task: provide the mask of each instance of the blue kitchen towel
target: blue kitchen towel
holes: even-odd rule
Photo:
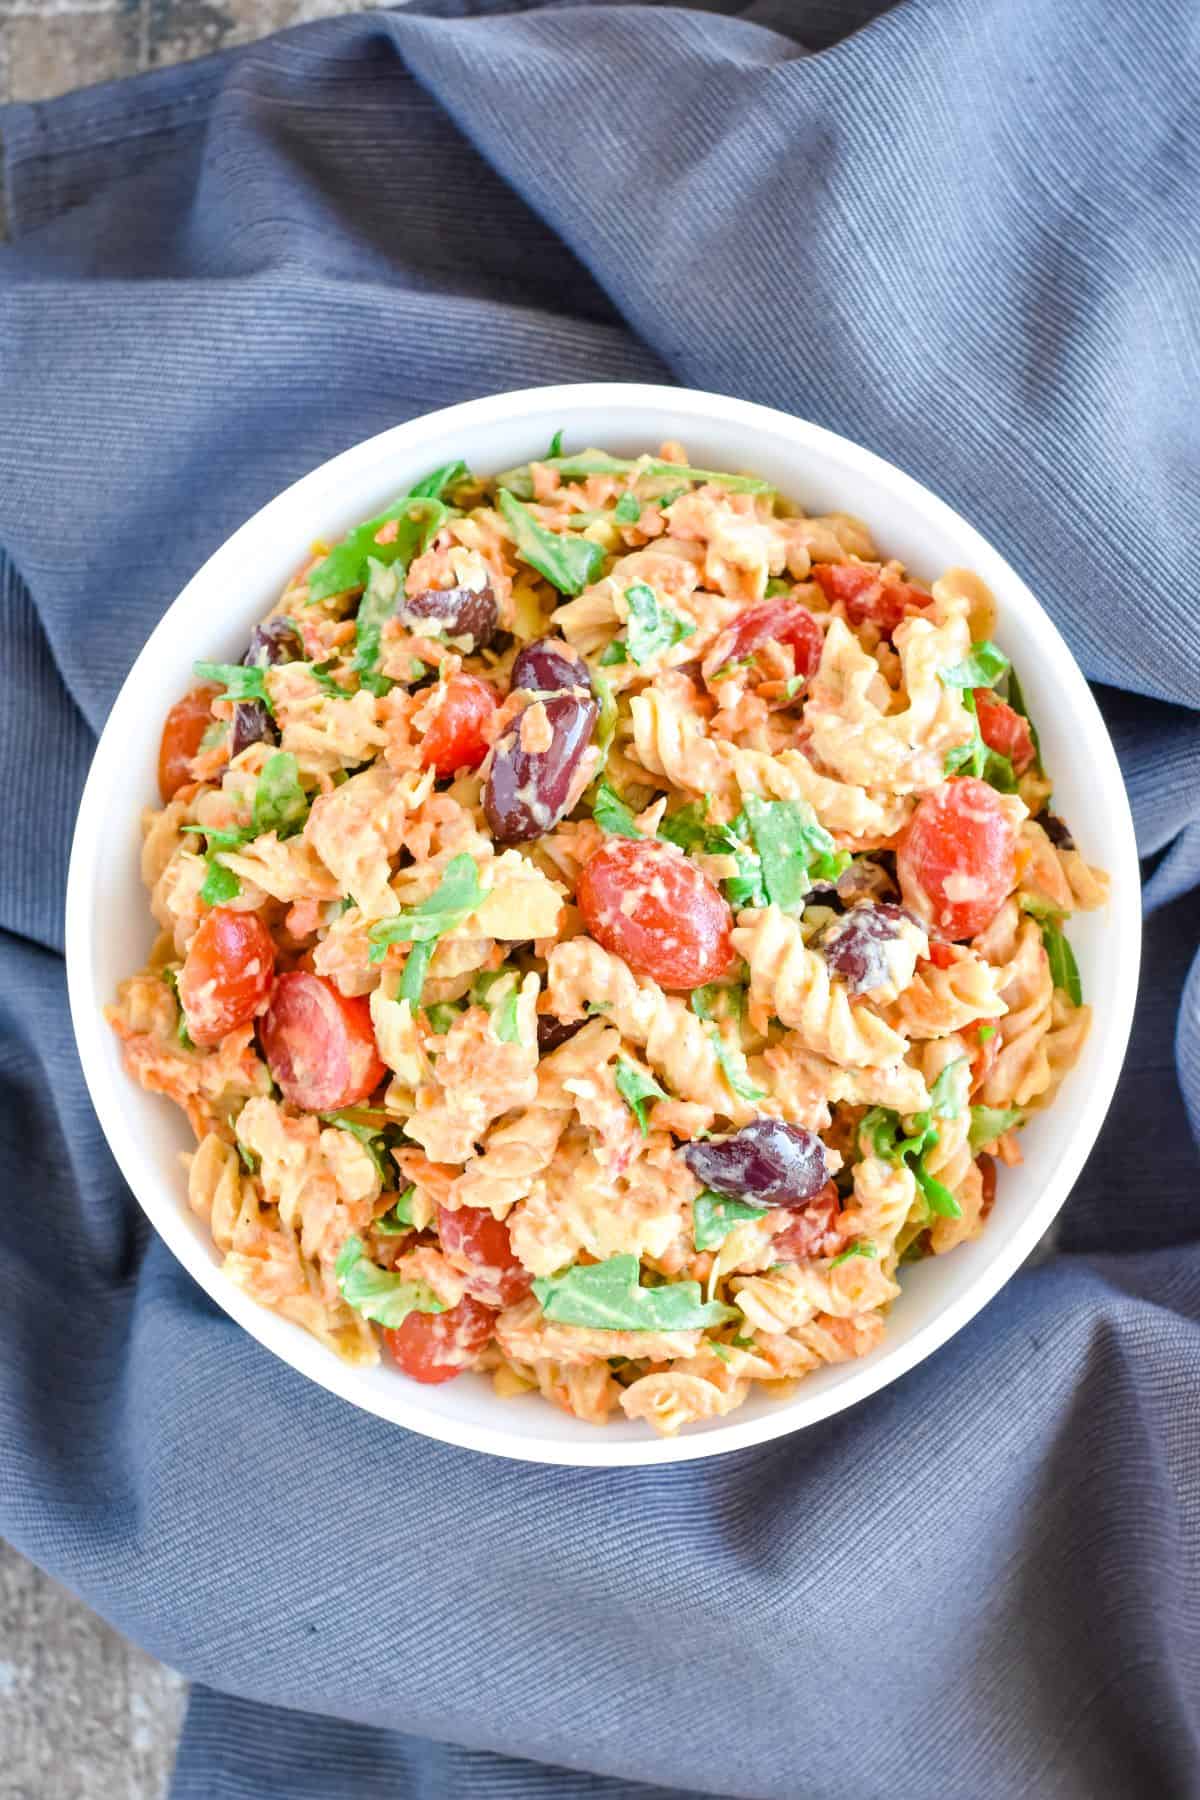
[[[783,0],[773,8],[418,6],[313,25],[232,55],[3,114],[12,245],[0,255],[0,763],[7,800],[0,832],[0,1527],[15,1544],[196,1683],[176,1780],[177,1800],[584,1799],[713,1794],[800,1800],[1179,1800],[1200,1795],[1200,977],[1191,964],[1200,928],[1200,252],[1200,12],[1191,0],[907,0],[892,7]],[[1101,1142],[1066,1211],[1057,1256],[1021,1276],[949,1345],[885,1393],[803,1434],[714,1462],[631,1472],[555,1470],[485,1459],[402,1433],[315,1389],[238,1331],[146,1232],[93,1120],[70,1035],[61,958],[62,895],[71,822],[94,738],[135,651],[190,571],[266,498],[335,451],[400,419],[483,392],[589,377],[672,379],[785,406],[868,444],[930,483],[994,539],[1031,580],[1100,689],[1131,788],[1149,880],[1146,976],[1128,1068]]]

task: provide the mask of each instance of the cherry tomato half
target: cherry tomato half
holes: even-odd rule
[[[439,776],[451,776],[463,769],[473,769],[481,763],[489,747],[486,729],[498,705],[497,696],[489,684],[470,674],[458,673],[448,679],[441,704],[426,732],[421,747],[422,766],[434,768]]]
[[[997,1168],[995,1158],[986,1154],[982,1154],[975,1159],[981,1175],[982,1189],[981,1218],[986,1218],[992,1209],[995,1201],[997,1182]]]
[[[413,1379],[425,1384],[437,1384],[454,1378],[470,1367],[491,1336],[496,1312],[467,1294],[455,1307],[439,1314],[411,1312],[399,1327],[384,1329],[382,1335],[388,1351],[399,1368]]]
[[[212,723],[211,702],[222,691],[217,685],[207,684],[191,690],[169,710],[164,722],[158,758],[158,781],[163,802],[169,802],[178,790],[192,779],[189,766],[192,758],[196,755],[205,732]]]
[[[763,601],[743,611],[730,626],[727,635],[729,647],[725,654],[725,661],[735,661],[752,653],[764,644],[772,640],[792,648],[796,675],[808,677],[814,673],[819,665],[824,641],[821,629],[814,616],[804,607],[784,597]]]
[[[856,626],[870,619],[887,635],[891,634],[907,614],[928,607],[931,597],[913,586],[886,575],[879,565],[858,563],[816,563],[812,569],[812,578],[822,589],[830,603],[841,600],[849,621]]]
[[[329,1111],[360,1102],[367,1097],[387,1073],[377,1051],[368,1000],[343,996],[329,979],[304,971],[293,971],[280,975],[259,1029],[260,1042],[273,1077],[288,1102],[310,1111]]]
[[[989,748],[1011,761],[1014,772],[1019,776],[1034,762],[1035,752],[1031,729],[1027,720],[987,688],[973,689],[980,735]]]
[[[900,838],[897,850],[897,870],[905,904],[952,941],[970,937],[984,927],[1016,883],[1015,832],[994,789],[974,777],[956,777],[923,796]]]
[[[691,989],[718,978],[730,968],[735,958],[731,937],[732,913],[716,887],[701,870],[665,845],[649,841],[611,838],[587,861],[579,877],[576,898],[590,933],[602,946],[668,989]]]
[[[256,914],[216,906],[207,914],[192,939],[178,982],[178,993],[190,1036],[198,1046],[214,1046],[230,1031],[250,1020],[271,989],[276,949],[267,928]]]
[[[818,1256],[836,1255],[844,1246],[847,1237],[840,1224],[840,1208],[836,1185],[831,1179],[809,1201],[802,1210],[793,1214],[788,1223],[771,1241],[772,1252],[779,1261],[801,1260]]]
[[[521,1263],[512,1249],[508,1225],[486,1209],[463,1207],[456,1211],[438,1206],[438,1228],[442,1247],[450,1261],[467,1276],[468,1294],[490,1306],[501,1307],[511,1304],[529,1293],[534,1276]]]

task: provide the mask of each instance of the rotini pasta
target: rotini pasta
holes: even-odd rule
[[[197,664],[203,686],[170,711],[163,731],[163,807],[144,816],[141,868],[158,934],[145,969],[122,983],[109,1015],[134,1078],[183,1107],[196,1135],[187,1192],[231,1281],[353,1362],[388,1361],[423,1383],[488,1373],[498,1398],[534,1396],[590,1424],[635,1420],[669,1436],[877,1347],[909,1260],[947,1252],[982,1230],[1025,1114],[1050,1102],[1085,1041],[1090,1020],[1062,920],[1105,903],[1108,886],[1047,807],[1050,784],[994,631],[993,598],[970,571],[951,570],[929,589],[878,556],[865,525],[843,514],[807,519],[756,477],[697,470],[670,444],[657,457],[558,452],[485,482],[453,464],[311,559],[254,632],[241,665]]]

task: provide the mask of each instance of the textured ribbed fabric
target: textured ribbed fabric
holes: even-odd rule
[[[801,0],[744,14],[635,6],[416,8],[311,26],[227,57],[3,114],[14,244],[0,255],[0,755],[6,802],[0,845],[0,1530],[129,1634],[197,1681],[176,1782],[177,1800],[632,1799],[654,1792],[819,1800],[1182,1800],[1200,1794],[1200,976],[1189,972],[1200,927],[1200,669],[1195,568],[1200,529],[1199,15],[1193,0],[910,0],[890,8]],[[926,480],[991,536],[1029,578],[1102,692],[1149,860],[1145,981],[1128,1068],[1101,1141],[1064,1215],[1058,1256],[1021,1276],[941,1353],[848,1415],[736,1457],[654,1471],[557,1471],[478,1458],[400,1432],[309,1386],[219,1314],[142,1225],[93,1120],[71,1040],[59,950],[67,841],[92,742],[136,649],[187,575],[258,504],[333,452],[400,419],[482,392],[591,377],[674,379],[778,404],[857,438]]]

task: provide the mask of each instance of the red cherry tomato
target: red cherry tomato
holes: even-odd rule
[[[824,641],[821,629],[814,616],[804,607],[784,597],[762,602],[745,610],[736,618],[726,634],[729,646],[724,655],[725,661],[738,661],[771,640],[792,647],[796,674],[807,677],[814,673],[819,665]]]
[[[611,838],[586,862],[578,881],[576,898],[590,933],[602,946],[668,989],[693,989],[727,972],[736,958],[731,940],[732,914],[724,898],[700,869],[666,846],[649,841]]]
[[[399,1327],[384,1329],[383,1338],[390,1354],[400,1369],[412,1378],[424,1384],[437,1384],[454,1378],[470,1367],[491,1336],[496,1312],[467,1294],[456,1306],[440,1314],[411,1312]]]
[[[178,981],[178,992],[190,1036],[198,1046],[217,1045],[226,1034],[251,1019],[271,989],[276,948],[268,930],[256,914],[215,907],[207,914],[191,941]]]
[[[280,975],[259,1029],[260,1041],[272,1075],[287,1101],[308,1111],[331,1111],[363,1101],[383,1078],[387,1070],[377,1051],[368,1000],[343,996],[329,979],[304,971],[294,971]]]
[[[982,1195],[981,1218],[986,1218],[995,1203],[997,1180],[996,1161],[991,1155],[982,1154],[975,1159],[980,1172],[982,1181]]]
[[[923,796],[897,845],[897,867],[904,903],[948,938],[959,941],[981,931],[1016,883],[1015,832],[994,789],[974,777],[955,777]]]
[[[450,1261],[466,1275],[468,1294],[490,1306],[503,1307],[525,1296],[531,1290],[533,1275],[519,1261],[512,1249],[508,1225],[483,1208],[461,1208],[456,1211],[438,1206],[438,1229],[442,1247]]]
[[[164,722],[158,758],[158,781],[163,802],[169,802],[178,790],[192,779],[189,764],[198,751],[205,732],[212,723],[211,702],[222,690],[213,683],[192,689],[169,710]]]
[[[831,604],[841,600],[850,624],[859,625],[870,619],[888,636],[907,614],[929,606],[931,596],[916,588],[885,574],[879,565],[859,563],[816,563],[812,570],[812,578],[822,589]]]
[[[1015,774],[1022,774],[1034,761],[1035,751],[1029,722],[1007,703],[997,698],[989,688],[977,688],[973,690],[981,738],[992,750],[1010,759]]]
[[[945,940],[930,938],[929,942],[928,957],[924,960],[939,969],[944,970],[952,966],[955,960],[953,946]]]
[[[840,1225],[840,1208],[836,1185],[832,1180],[816,1193],[802,1211],[792,1214],[787,1224],[771,1241],[772,1250],[778,1260],[785,1261],[838,1254],[846,1242],[846,1235]]]
[[[489,684],[470,674],[459,673],[448,678],[441,704],[426,732],[421,747],[422,766],[434,768],[439,776],[450,776],[462,769],[474,769],[482,761],[489,747],[486,729],[498,705],[496,694]]]

